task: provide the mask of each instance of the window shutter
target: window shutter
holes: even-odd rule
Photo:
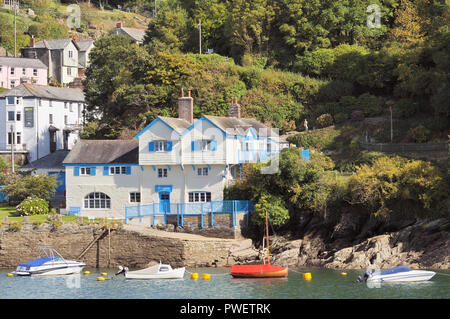
[[[166,150],[168,151],[172,151],[172,141],[167,141],[166,144]]]
[[[90,174],[91,176],[95,176],[96,174],[96,167],[91,167]]]
[[[78,167],[74,167],[74,176],[79,176],[80,170],[80,168]]]
[[[131,175],[131,168],[132,167],[128,166],[126,168],[126,175]]]
[[[103,173],[103,175],[107,176],[108,174],[109,176],[109,167],[108,166],[104,166]]]
[[[154,152],[155,150],[155,143],[153,142],[149,142],[149,152]]]
[[[216,151],[217,149],[217,142],[215,140],[211,140],[210,144],[211,148],[211,151]]]
[[[194,151],[198,151],[200,149],[199,144],[199,142],[197,141],[192,141],[191,144],[191,150]]]

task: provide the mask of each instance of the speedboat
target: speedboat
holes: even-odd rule
[[[373,272],[367,272],[363,275],[358,277],[358,282],[377,283],[387,283],[406,282],[410,282],[427,281],[432,278],[436,273],[432,271],[417,270],[413,270],[406,266],[399,266],[390,269],[381,271]]]
[[[168,264],[164,264],[160,263],[150,267],[144,269],[133,271],[128,271],[128,267],[119,267],[119,272],[115,275],[123,273],[126,279],[183,279],[185,271],[185,267],[172,269],[172,267]]]
[[[22,263],[17,266],[16,271],[12,273],[16,276],[33,276],[66,275],[75,274],[80,273],[83,268],[87,265],[83,262],[72,260],[65,260],[55,249],[51,248],[39,248],[39,254],[37,259],[28,262]]]

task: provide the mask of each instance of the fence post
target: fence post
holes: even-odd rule
[[[152,209],[153,209],[152,214],[152,218],[153,222],[152,220],[152,225],[155,226],[155,202],[153,202],[152,205],[153,206]]]
[[[185,203],[181,203],[181,217],[180,215],[181,221],[181,227],[184,227],[184,218],[183,216],[185,207]]]
[[[175,204],[177,205],[177,228],[179,225],[179,205],[180,203]]]
[[[203,209],[204,203],[201,203],[201,227],[203,230]]]
[[[213,217],[214,219],[213,214],[214,216],[213,211],[213,201],[211,201],[211,227],[214,226]]]
[[[127,215],[128,215],[127,212],[128,208],[126,205],[125,210],[125,224],[127,224],[127,218],[128,220]]]
[[[236,200],[233,200],[232,209],[232,220],[233,226],[236,226]]]

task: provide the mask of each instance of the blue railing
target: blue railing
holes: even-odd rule
[[[189,203],[170,203],[169,205],[165,204],[156,203],[134,206],[125,206],[125,224],[129,220],[127,219],[136,218],[151,217],[153,218],[153,224],[155,224],[156,217],[164,217],[165,224],[167,224],[167,216],[177,216],[177,226],[183,226],[184,222],[183,218],[187,215],[200,215],[201,228],[204,228],[204,216],[209,214],[211,226],[214,226],[214,214],[227,213],[232,215],[232,222],[235,227],[237,223],[236,213],[246,213],[246,221],[248,224],[248,215],[253,211],[254,207],[253,202],[246,200],[226,200],[222,201],[218,201]]]
[[[68,208],[67,208],[65,212],[61,213],[64,215],[69,216],[81,216],[81,207],[76,207],[72,206]]]

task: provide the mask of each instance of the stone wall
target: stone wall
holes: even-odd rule
[[[110,267],[114,268],[121,265],[131,268],[143,268],[153,261],[168,263],[175,267],[186,266],[222,266],[229,263],[230,250],[238,241],[214,238],[198,240],[190,240],[166,237],[147,235],[122,229],[112,230],[110,234],[104,237],[91,247],[81,260],[85,262],[87,266],[101,268]],[[21,263],[36,259],[39,247],[51,247],[55,249],[66,259],[77,259],[83,250],[104,230],[100,227],[91,225],[80,225],[76,223],[64,223],[56,229],[51,223],[43,223],[37,227],[30,223],[15,231],[9,230],[9,226],[5,224],[0,227],[0,268],[14,268]]]

